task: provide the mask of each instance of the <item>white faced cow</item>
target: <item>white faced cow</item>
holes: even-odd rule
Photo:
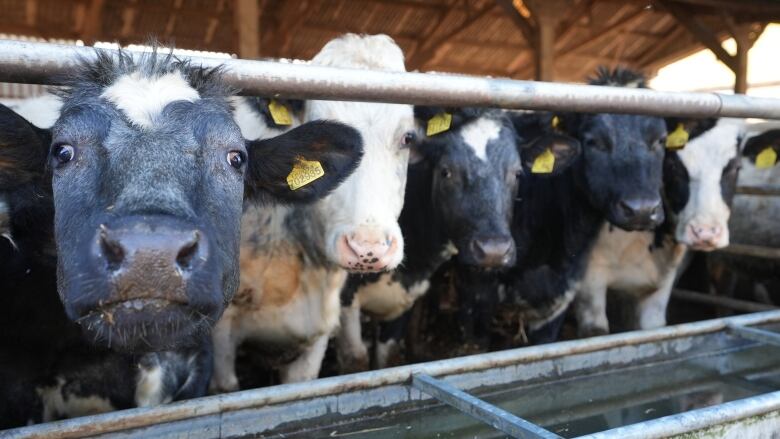
[[[407,105],[326,101],[307,101],[304,108],[304,120],[320,119],[337,120],[357,128],[363,137],[365,152],[359,167],[339,188],[323,200],[306,207],[279,207],[273,212],[248,208],[242,220],[241,257],[241,281],[239,292],[214,331],[215,372],[211,387],[217,391],[231,391],[239,388],[234,365],[237,346],[248,339],[267,350],[284,383],[316,378],[330,337],[339,323],[339,294],[348,272],[374,272],[396,268],[402,259],[404,243],[397,220],[403,203],[409,142],[413,139],[414,124],[412,107]],[[311,61],[317,65],[405,72],[402,51],[388,36],[359,36],[350,34],[329,42]]]
[[[584,336],[609,333],[609,325],[606,313],[606,290],[615,290],[638,295],[638,307],[636,311],[636,326],[642,330],[666,325],[666,308],[674,282],[688,250],[711,251],[728,245],[730,206],[735,190],[740,157],[739,147],[744,125],[741,120],[726,119],[716,120],[711,119],[686,121],[675,119],[667,119],[668,132],[673,133],[682,127],[689,135],[688,143],[680,150],[666,149],[664,161],[664,194],[666,222],[654,232],[628,232],[607,225],[603,226],[588,260],[586,272],[579,286],[575,305],[580,335]]]

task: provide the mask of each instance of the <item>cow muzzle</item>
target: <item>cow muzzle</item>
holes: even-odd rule
[[[728,229],[720,224],[689,223],[686,228],[683,242],[693,249],[699,251],[711,251],[728,246],[729,242]]]
[[[629,198],[621,199],[614,203],[611,209],[611,220],[617,226],[628,231],[645,230],[650,230],[662,224],[665,218],[662,201],[660,197],[653,197],[649,198]]]
[[[339,264],[341,267],[353,272],[376,272],[395,268],[400,261],[401,237],[377,227],[364,227],[358,228],[352,232],[342,235],[338,240],[337,248]]]

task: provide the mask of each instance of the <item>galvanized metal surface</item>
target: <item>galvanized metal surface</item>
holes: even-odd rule
[[[424,373],[435,377],[447,376],[450,383],[464,389],[474,389],[483,386],[499,386],[511,380],[525,381],[577,371],[584,367],[618,365],[664,355],[674,357],[696,348],[703,341],[694,342],[693,337],[714,336],[725,329],[727,324],[750,325],[780,322],[780,311],[765,312],[667,327],[649,331],[626,333],[512,350],[322,379],[311,382],[270,387],[180,402],[153,408],[141,408],[32,426],[0,433],[0,437],[39,437],[64,438],[151,429],[159,433],[169,427],[173,437],[198,425],[192,437],[216,437],[212,430],[240,432],[270,428],[302,413],[302,407],[314,409],[306,400],[320,397],[320,402],[316,409],[351,413],[366,409],[368,394],[383,386],[379,399],[382,407],[392,405],[404,400],[420,400],[419,392],[406,386],[413,374]],[[263,423],[257,420],[263,416],[274,416]],[[284,410],[285,406],[296,405],[296,410]]]
[[[755,328],[751,328],[735,324],[728,324],[727,327],[728,332],[734,335],[750,340],[772,345],[780,348],[780,334],[773,332]]]
[[[767,247],[754,245],[740,244],[732,243],[727,247],[717,250],[717,252],[732,255],[756,257],[767,259],[780,259],[780,248]]]
[[[736,194],[742,195],[765,196],[780,196],[780,186],[772,185],[762,185],[760,186],[738,186],[736,190]]]
[[[683,289],[675,288],[672,292],[672,297],[682,300],[711,305],[719,306],[739,311],[748,312],[758,312],[779,309],[776,306],[755,302],[730,298],[728,297],[702,293]]]
[[[643,439],[668,438],[676,435],[680,435],[702,431],[704,437],[704,432],[711,431],[715,428],[723,429],[725,424],[730,424],[736,426],[749,426],[756,423],[761,423],[760,428],[755,432],[765,434],[752,436],[748,434],[743,430],[738,431],[739,436],[731,437],[758,438],[763,437],[767,438],[775,437],[765,433],[771,433],[780,431],[780,391],[730,402],[653,420],[580,437],[579,439],[600,439],[604,438]],[[762,419],[767,422],[761,424]]]
[[[780,100],[774,99],[710,93],[679,93],[615,87],[604,87],[488,78],[459,75],[383,72],[260,61],[191,57],[193,64],[209,67],[224,65],[226,69],[225,80],[246,94],[312,99],[330,99],[458,106],[469,105],[517,109],[597,112],[636,113],[670,116],[714,116],[780,119]],[[50,83],[72,71],[78,58],[92,59],[96,56],[93,48],[6,40],[0,40],[0,82]]]
[[[532,438],[560,439],[561,437],[538,426],[464,392],[444,382],[425,374],[417,374],[412,377],[412,386],[461,411],[492,426],[497,429],[508,434],[514,438]]]

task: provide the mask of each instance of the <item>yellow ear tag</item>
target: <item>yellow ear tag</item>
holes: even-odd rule
[[[552,173],[554,166],[555,161],[555,157],[550,149],[548,148],[541,154],[536,158],[533,164],[531,172],[535,174],[543,174]]]
[[[557,130],[560,123],[560,120],[558,116],[554,116],[551,121],[551,126],[552,128]]]
[[[290,189],[294,191],[320,178],[325,175],[322,165],[319,161],[308,161],[301,158],[298,158],[286,180]]]
[[[673,132],[668,134],[666,141],[666,148],[671,149],[681,149],[686,145],[689,138],[689,133],[685,129],[683,124],[679,123],[676,128]]]
[[[451,124],[452,118],[452,114],[445,112],[436,115],[429,120],[427,126],[426,135],[431,136],[449,130]]]
[[[287,107],[274,99],[269,102],[268,107],[275,124],[280,125],[292,125],[292,118]]]
[[[775,150],[770,146],[761,151],[756,157],[755,165],[757,169],[764,169],[773,167],[777,161],[777,154]]]

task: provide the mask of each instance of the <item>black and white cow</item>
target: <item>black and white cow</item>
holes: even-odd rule
[[[663,118],[635,115],[601,114],[572,114],[555,115],[533,114],[519,115],[515,120],[516,129],[521,136],[535,130],[559,131],[580,140],[582,147],[578,160],[560,175],[552,178],[541,178],[534,174],[522,175],[514,214],[513,233],[517,248],[517,264],[502,277],[498,295],[484,295],[491,303],[480,304],[484,309],[500,306],[500,310],[513,315],[532,343],[555,341],[565,312],[572,300],[586,265],[587,256],[603,226],[608,222],[627,231],[653,229],[664,221],[661,196],[662,174],[666,129]],[[645,87],[644,78],[637,73],[622,69],[611,71],[600,69],[597,77],[589,82],[594,85],[630,87]],[[476,294],[478,282],[463,279],[462,284],[471,286],[471,291],[459,295]]]
[[[341,370],[359,370],[368,368],[368,353],[361,336],[360,313],[364,312],[385,323],[400,318],[428,288],[430,278],[439,267],[456,255],[458,266],[492,270],[513,265],[515,251],[510,229],[512,206],[517,189],[517,175],[522,169],[515,129],[503,111],[474,108],[448,109],[434,107],[415,107],[415,117],[423,133],[433,118],[450,115],[450,125],[445,132],[422,136],[418,143],[412,146],[407,187],[399,223],[407,243],[404,263],[393,272],[373,275],[351,275],[342,294],[343,305],[341,327],[337,346]],[[390,349],[397,344],[404,322],[397,321],[381,325],[375,361],[377,367],[385,367]]]
[[[57,291],[56,274],[56,254],[53,233],[54,206],[51,187],[51,176],[46,165],[51,137],[50,130],[36,128],[4,106],[0,105],[0,233],[0,362],[0,429],[132,407],[147,406],[205,395],[211,370],[210,340],[203,336],[194,348],[134,355],[114,352],[91,344],[76,323],[68,319]]]
[[[655,231],[637,232],[626,231],[605,225],[601,230],[597,241],[588,258],[585,274],[579,286],[575,307],[580,336],[609,333],[606,309],[607,289],[635,295],[637,303],[635,326],[640,329],[654,328],[666,325],[666,308],[674,283],[688,250],[711,251],[728,245],[730,206],[735,192],[740,160],[739,147],[744,133],[743,120],[727,119],[682,120],[672,117],[666,121],[669,133],[682,129],[688,134],[689,140],[683,149],[666,149],[664,163],[664,186],[666,222]]]
[[[284,206],[274,210],[246,208],[242,220],[241,247],[241,284],[239,291],[214,330],[215,370],[212,386],[214,391],[234,391],[240,386],[235,371],[236,348],[246,340],[264,351],[270,367],[278,371],[283,383],[317,378],[329,339],[338,326],[340,309],[339,294],[349,272],[372,272],[395,268],[403,258],[404,240],[398,225],[398,218],[402,207],[410,145],[414,138],[413,108],[408,105],[330,101],[306,101],[303,108],[303,120],[322,119],[337,120],[353,126],[362,134],[365,150],[361,163],[352,175],[328,197],[306,207]],[[405,71],[403,52],[387,35],[361,36],[349,34],[328,42],[312,60],[311,64],[373,70]],[[262,124],[266,118],[257,117],[253,123]]]
[[[281,200],[294,203],[312,201],[327,194],[356,167],[362,152],[360,134],[340,123],[312,122],[271,140],[245,141],[233,119],[228,99],[233,91],[222,82],[220,69],[203,69],[155,52],[136,56],[97,51],[95,61],[84,61],[65,79],[65,87],[59,92],[62,102],[61,115],[53,127],[49,165],[55,210],[54,227],[57,256],[58,287],[68,318],[79,323],[94,342],[127,351],[160,350],[185,345],[208,332],[238,287],[239,222],[245,196],[251,200]],[[291,190],[285,179],[301,159],[320,162],[325,176],[297,190]]]

